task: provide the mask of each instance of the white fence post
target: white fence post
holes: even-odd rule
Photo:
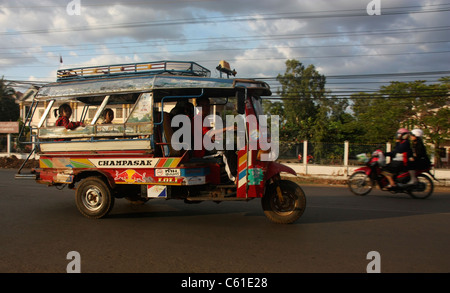
[[[7,153],[8,157],[10,156],[11,152],[11,133],[8,133],[7,136]]]
[[[346,141],[344,143],[344,166],[346,169],[346,175],[347,177],[349,172],[348,165],[349,149],[349,143],[350,142]]]
[[[305,170],[305,174],[308,174],[307,169],[307,163],[308,157],[307,159],[308,149],[308,142],[309,141],[305,140],[303,142],[303,163]]]

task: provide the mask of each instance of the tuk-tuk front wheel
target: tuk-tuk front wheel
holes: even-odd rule
[[[262,205],[265,215],[273,222],[281,224],[289,224],[294,222],[301,217],[306,207],[306,198],[304,193],[300,186],[293,182],[288,180],[280,180],[278,184],[281,190],[282,198],[280,198],[277,192],[276,184],[271,184],[267,189],[265,194],[262,199]]]
[[[76,191],[76,204],[78,209],[84,216],[88,218],[95,219],[101,218],[105,216],[109,213],[112,208],[114,204],[114,198],[112,195],[110,187],[101,179],[98,177],[89,177],[82,180]]]

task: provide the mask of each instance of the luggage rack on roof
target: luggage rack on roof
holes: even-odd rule
[[[153,75],[167,73],[177,75],[184,75],[206,77],[210,77],[210,70],[194,62],[176,61],[160,61],[156,62],[135,63],[127,64],[121,64],[100,66],[75,68],[58,70],[57,73],[57,81],[67,81],[100,78],[104,78],[128,75]]]

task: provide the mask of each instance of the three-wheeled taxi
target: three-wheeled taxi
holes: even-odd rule
[[[303,214],[306,204],[304,191],[292,181],[281,179],[280,172],[286,172],[296,175],[295,170],[271,160],[261,158],[272,151],[260,147],[262,116],[261,96],[271,96],[270,86],[263,82],[249,79],[227,78],[211,78],[209,70],[193,62],[162,61],[153,62],[67,69],[57,71],[57,81],[43,86],[37,91],[27,115],[25,126],[31,127],[33,150],[39,157],[39,167],[24,175],[22,166],[16,175],[16,179],[33,179],[39,183],[51,186],[65,186],[76,191],[76,205],[81,214],[89,218],[102,218],[110,212],[116,198],[124,198],[136,202],[145,202],[152,198],[182,199],[186,202],[216,201],[247,201],[261,197],[264,214],[275,223],[293,223]],[[70,104],[73,114],[69,119],[83,122],[77,127],[55,126],[53,112],[63,104]],[[231,132],[227,131],[226,139],[233,142],[220,144],[220,139],[225,140],[225,133],[218,132],[208,140],[204,139],[211,131],[226,124],[220,120],[231,114],[241,118],[235,120]],[[203,119],[200,107],[194,107],[198,100],[209,100],[212,114]],[[103,123],[101,117],[107,108],[116,113],[114,120]],[[204,141],[209,141],[214,147],[205,150]],[[198,136],[202,155],[198,157]],[[231,150],[225,146],[235,146]],[[203,131],[209,122],[210,127]]]

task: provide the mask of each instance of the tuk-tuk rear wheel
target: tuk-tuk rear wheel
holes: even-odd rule
[[[294,222],[301,217],[306,207],[306,198],[304,193],[300,186],[293,182],[288,180],[280,180],[278,183],[281,189],[282,194],[282,198],[281,202],[277,193],[275,184],[271,184],[267,189],[265,194],[262,199],[262,205],[265,215],[273,222],[281,224],[289,224]]]
[[[88,218],[95,219],[101,218],[105,216],[109,213],[112,208],[114,204],[114,198],[111,191],[110,187],[103,180],[98,177],[89,177],[82,180],[80,184],[77,188],[76,195],[76,203],[77,207],[81,214]]]

